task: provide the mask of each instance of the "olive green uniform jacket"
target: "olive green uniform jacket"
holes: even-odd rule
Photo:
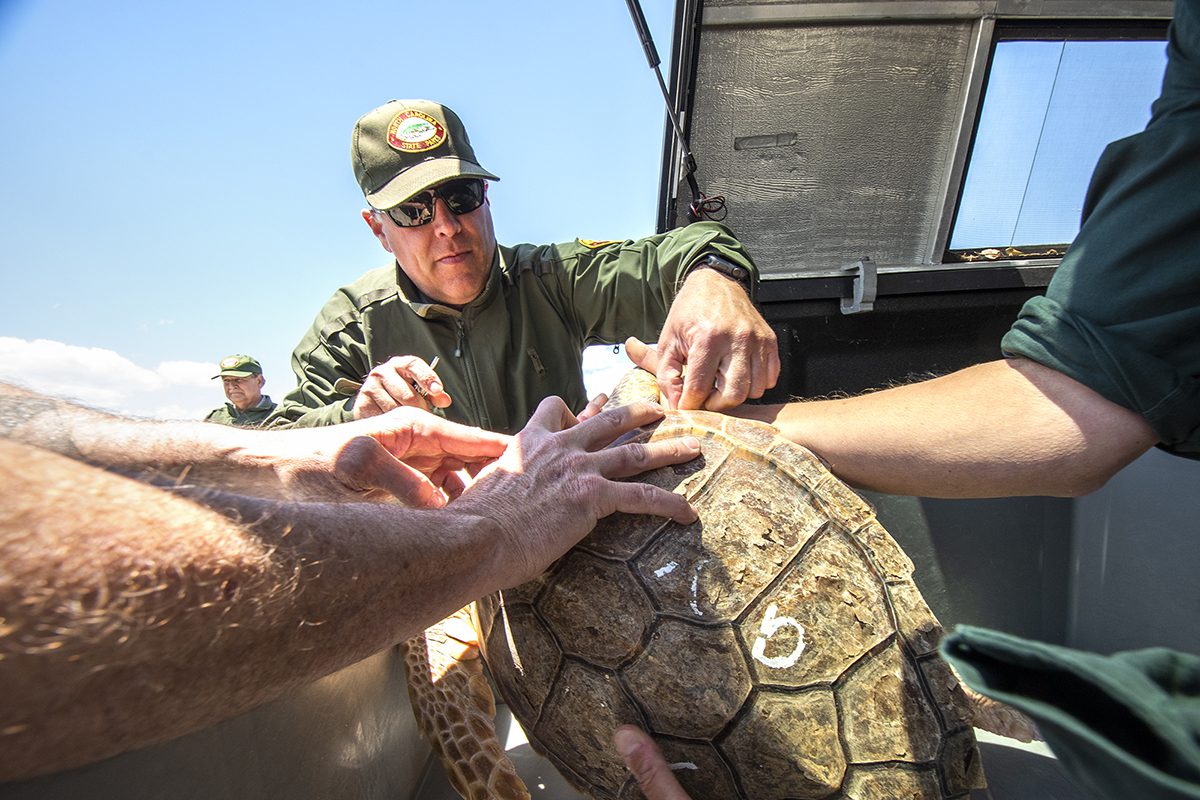
[[[275,410],[277,406],[269,396],[264,395],[256,407],[239,412],[232,404],[228,403],[212,411],[205,417],[204,421],[220,424],[241,427],[257,427],[263,424]]]
[[[582,348],[588,344],[620,342],[629,336],[655,340],[687,267],[711,252],[758,275],[748,254],[724,226],[706,221],[635,241],[599,243],[580,240],[564,244],[499,246],[489,280],[480,296],[460,310],[426,301],[398,265],[371,271],[333,294],[291,356],[299,385],[284,400],[270,424],[309,426],[339,423],[352,419],[353,391],[338,392],[333,385],[340,378],[360,383],[373,367],[399,355],[414,355],[428,362],[440,357],[436,371],[453,403],[443,413],[450,420],[512,434],[524,426],[542,398],[560,395],[572,410],[580,411],[587,402],[582,376]]]

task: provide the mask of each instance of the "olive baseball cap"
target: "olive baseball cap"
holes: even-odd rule
[[[230,377],[243,378],[262,374],[262,369],[260,363],[252,357],[242,354],[236,354],[225,357],[219,362],[220,372],[212,378]]]
[[[353,130],[351,154],[355,176],[369,204],[374,208],[382,210],[390,208],[443,181],[459,177],[475,177],[496,181],[500,179],[478,163],[465,128],[457,115],[447,107],[428,99],[390,100],[359,118]]]

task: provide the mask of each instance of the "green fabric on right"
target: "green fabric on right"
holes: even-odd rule
[[[941,652],[967,685],[984,695],[1017,708],[1034,719],[1047,743],[1069,773],[1094,796],[1111,800],[1200,800],[1200,656],[1159,648],[1123,652],[1107,656],[1034,641],[988,629],[961,626],[943,640]]]

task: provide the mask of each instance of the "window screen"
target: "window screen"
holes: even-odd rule
[[[994,48],[979,119],[949,245],[950,251],[1014,247],[1025,251],[1048,245],[1069,243],[1076,235],[1088,180],[1106,143],[1142,130],[1150,116],[1150,105],[1159,93],[1166,61],[1164,41],[1083,41],[1079,40],[999,41]]]

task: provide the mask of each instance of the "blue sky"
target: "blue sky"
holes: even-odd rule
[[[342,4],[310,2],[82,3],[63,0],[0,0],[0,96],[5,98],[0,137],[0,275],[0,376],[113,409],[154,416],[197,417],[223,401],[213,365],[227,353],[248,352],[263,361],[268,392],[279,398],[293,383],[289,353],[333,289],[388,261],[357,214],[363,202],[348,163],[349,134],[357,116],[392,97],[429,97],[446,102],[464,118],[481,162],[503,179],[489,190],[499,240],[507,243],[636,237],[653,232],[665,108],[623,1],[569,3],[538,0],[513,4],[468,0],[367,5],[354,15]],[[669,59],[673,0],[642,0],[663,61]]]
[[[1165,67],[1165,44],[1160,41],[1005,41],[996,47],[960,210],[949,246],[954,249],[1069,243],[1077,233],[1087,184],[1100,154],[1109,142],[1141,130],[1149,120],[1151,103],[1158,96]]]

